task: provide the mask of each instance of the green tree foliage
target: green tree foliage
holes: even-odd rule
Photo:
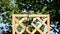
[[[51,22],[52,22],[58,21],[59,23],[58,24],[59,26],[60,20],[59,16],[60,18],[60,0],[0,0],[0,17],[1,15],[3,19],[2,22],[6,23],[7,22],[11,22],[12,20],[12,15],[15,14],[21,14],[22,12],[22,10],[26,9],[27,12],[30,11],[30,13],[41,14],[50,14]]]
[[[23,10],[26,9],[27,11],[30,11],[31,14],[32,12],[37,14],[50,14],[51,17],[51,21],[57,21],[58,20],[56,16],[60,14],[60,12],[59,12],[60,10],[59,10],[60,9],[59,7],[60,5],[59,2],[60,0],[58,1],[58,0],[0,0],[0,8],[2,8],[2,10],[0,10],[0,13],[4,12],[5,15],[2,15],[3,16],[3,22],[8,22],[11,21],[12,14],[18,14],[21,13],[23,9]],[[0,15],[1,15],[1,14]],[[55,19],[56,18],[56,19]]]

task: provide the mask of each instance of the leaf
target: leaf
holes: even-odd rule
[[[44,10],[47,9],[47,6],[45,6],[42,8],[42,12],[46,11]]]

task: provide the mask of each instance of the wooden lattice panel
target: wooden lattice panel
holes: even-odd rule
[[[45,15],[33,14],[29,15],[29,17],[33,17],[36,18],[35,20],[34,18],[31,24],[35,29],[31,32],[28,30],[28,26],[26,27],[23,23],[22,24],[23,20],[27,20],[28,15],[26,14],[14,14],[12,17],[12,34],[15,34],[15,32],[18,34],[22,34],[26,29],[26,32],[30,33],[28,34],[33,34],[37,31],[41,34],[45,34],[47,32],[49,34],[50,34],[50,16],[49,15]],[[18,32],[16,28],[18,24],[23,28],[19,33],[19,30]],[[32,23],[37,19],[41,22],[37,27],[36,24]],[[40,28],[43,24],[46,28],[47,29],[43,31],[42,32]],[[15,17],[24,17],[20,20],[19,20]],[[47,17],[43,20],[41,20],[40,17]],[[47,24],[45,23],[47,20]],[[15,24],[15,22],[16,22],[16,23]]]

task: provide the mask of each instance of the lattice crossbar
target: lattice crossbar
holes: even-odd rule
[[[29,28],[27,25],[27,27],[22,23],[25,19],[26,21],[28,16],[27,14],[14,14],[12,17],[12,34],[17,34],[15,33],[20,34],[21,34],[25,31],[29,33],[27,34],[35,34],[36,30],[37,31],[41,34],[46,34],[46,32],[49,34],[50,34],[50,16],[49,15],[45,15],[33,14],[29,15],[29,17],[33,17],[36,18],[35,20],[34,18],[31,24],[35,29],[31,32],[30,32],[28,28]],[[38,22],[41,22],[37,27],[35,23],[34,25],[34,21],[37,19],[40,21]],[[22,28],[22,30],[20,32],[16,29],[19,24]],[[44,25],[46,29],[47,30],[41,31],[41,29],[40,29],[42,25]],[[15,17],[24,17],[20,20],[19,20]],[[45,20],[41,20],[40,17],[47,17],[45,18],[43,19]],[[45,23],[47,20],[47,24]]]

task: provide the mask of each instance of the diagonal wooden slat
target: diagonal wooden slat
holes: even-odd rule
[[[21,27],[25,29],[25,27],[20,21],[15,18],[15,21],[20,24]]]
[[[35,30],[36,29],[42,34],[44,33],[37,27],[36,26],[34,23],[31,23],[34,28],[35,26]]]
[[[44,34],[48,31],[46,29],[44,32]]]
[[[24,29],[22,29],[20,33],[21,34],[26,30]]]
[[[45,23],[45,21],[48,19],[45,18],[43,22],[41,19],[37,18],[43,25],[45,25],[46,28],[47,26]]]
[[[15,32],[19,34],[20,32],[19,33],[15,27]]]
[[[17,22],[20,22],[19,24],[23,27],[22,28],[26,29],[24,28],[25,26],[21,23],[22,21],[21,22],[19,21],[15,18]],[[28,30],[25,30],[29,33],[32,33],[27,29],[29,28],[25,28]],[[23,20],[23,19],[22,18],[22,20]]]
[[[26,31],[30,34],[32,33],[28,30],[28,27],[26,27]]]
[[[24,21],[22,20],[27,20],[27,18],[23,18],[19,21],[22,22]]]
[[[21,23],[25,20],[27,20],[27,16],[29,15],[25,14],[14,14],[12,17],[12,29],[13,33],[11,34],[15,34],[15,32],[18,34],[22,34],[26,29],[26,32],[30,33],[28,34],[33,34],[37,31],[41,33],[42,34],[46,34],[44,33],[48,32],[48,34],[50,34],[50,16],[48,15],[41,15],[37,14],[39,15],[34,14],[30,14],[29,17],[35,17],[36,19],[35,18],[31,24],[35,29],[31,32],[27,29],[29,28],[23,25],[25,24]],[[37,18],[41,23],[37,26],[33,23]],[[23,29],[20,31],[22,32],[18,32],[16,28],[18,25],[19,24]],[[42,32],[39,28],[41,28],[42,25],[44,25],[47,29]],[[19,20],[16,18],[14,17],[24,17],[20,20]],[[38,17],[46,17],[43,21]],[[47,24],[44,23],[47,21]],[[15,22],[16,22],[16,23],[15,24]]]
[[[34,34],[37,30],[35,29],[31,32]],[[43,24],[40,24],[36,27],[40,28],[42,25]]]

